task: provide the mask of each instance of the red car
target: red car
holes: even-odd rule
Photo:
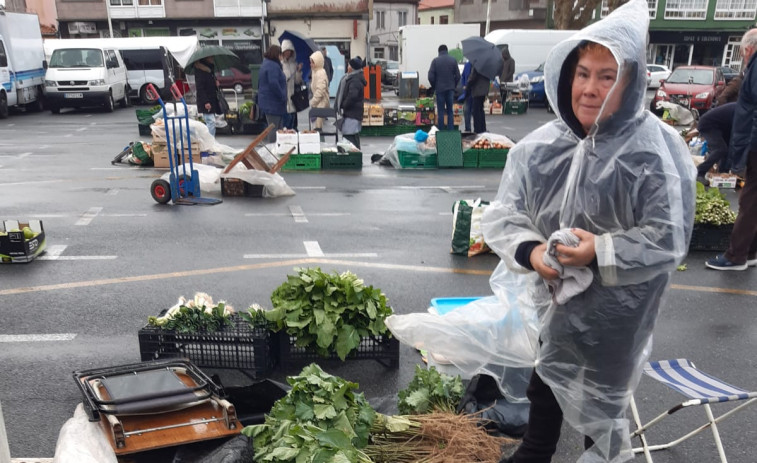
[[[657,101],[668,101],[676,103],[689,109],[696,109],[700,114],[710,109],[714,101],[726,85],[725,78],[720,68],[711,66],[678,66],[663,83],[656,92],[651,104],[650,110],[659,115],[663,111],[656,109]]]
[[[220,89],[234,89],[239,94],[243,93],[244,90],[252,87],[252,79],[251,71],[234,67],[216,72],[216,76],[220,84]]]

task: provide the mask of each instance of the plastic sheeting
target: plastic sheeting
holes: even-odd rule
[[[219,174],[224,178],[235,178],[243,180],[254,185],[263,185],[263,197],[268,197],[291,196],[296,194],[287,184],[281,175],[277,173],[269,173],[264,171],[252,170],[247,169],[242,165],[238,164],[227,173]]]
[[[76,407],[73,417],[67,420],[61,428],[56,446],[53,463],[117,463],[117,459],[109,442],[101,427],[99,422],[90,422],[81,403]]]
[[[580,433],[590,436],[596,444],[584,453],[578,462],[624,462],[633,458],[625,413],[651,349],[652,331],[672,273],[686,255],[693,222],[695,171],[687,147],[678,133],[643,108],[646,85],[645,46],[649,20],[647,2],[634,0],[552,48],[545,65],[545,84],[550,103],[560,118],[530,133],[510,151],[497,196],[483,216],[484,240],[503,260],[492,276],[492,281],[507,280],[523,273],[534,278],[523,282],[522,291],[536,296],[533,306],[541,315],[540,346],[536,360],[536,372],[551,387],[563,411],[565,420]],[[564,228],[581,228],[595,235],[596,260],[588,266],[595,276],[591,286],[562,305],[550,302],[545,283],[538,275],[523,268],[513,259],[519,244],[529,241],[545,242],[554,231]],[[570,71],[568,57],[584,39],[609,47],[619,66],[618,77],[586,136],[571,109]],[[521,316],[528,321],[527,306],[520,305]]]

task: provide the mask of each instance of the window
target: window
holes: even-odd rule
[[[158,6],[162,5],[162,0],[139,0],[139,5],[142,6]]]
[[[667,0],[665,8],[665,19],[701,20],[706,19],[707,8],[708,0]]]
[[[473,4],[473,0],[460,0],[460,4]]]
[[[133,71],[156,70],[163,70],[162,51],[158,48],[148,50],[121,50],[120,52],[127,70]]]
[[[382,47],[378,48],[374,48],[374,58],[377,59],[384,59],[385,57],[385,49]]]
[[[113,6],[132,6],[133,4],[133,0],[110,0],[110,5]]]
[[[398,24],[399,26],[403,26],[407,25],[407,19],[408,15],[407,11],[399,11],[398,14]]]
[[[741,37],[737,36],[730,36],[725,48],[724,53],[723,65],[731,67],[739,71],[742,67],[742,59],[740,51],[740,43]]]
[[[657,8],[658,4],[658,0],[647,0],[648,7],[650,16],[650,19],[656,19]]]
[[[441,15],[439,18],[439,24],[449,24],[449,19],[448,15]]]
[[[753,20],[757,11],[757,0],[717,0],[714,18],[724,20]]]
[[[3,42],[0,42],[0,67],[7,67],[8,65],[8,61],[5,49]]]
[[[375,17],[376,27],[378,29],[384,29],[385,27],[385,12],[383,11],[377,10],[375,13],[376,19]]]
[[[435,24],[435,18],[436,17],[432,16],[430,18],[430,24]]]
[[[608,0],[602,0],[601,5],[601,12],[600,17],[602,18],[606,17],[609,13],[609,4]]]

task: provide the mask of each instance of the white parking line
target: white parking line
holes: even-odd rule
[[[298,259],[302,258],[315,257],[307,254],[247,254],[243,255],[243,259]],[[375,258],[379,255],[375,253],[326,253],[321,256],[327,258]]]
[[[45,253],[41,256],[37,259],[52,260],[57,260],[67,247],[67,245],[51,245],[46,247]]]
[[[106,193],[106,195],[116,196],[119,192],[119,190],[117,189],[108,189]]]
[[[101,214],[98,216],[103,217],[146,217],[147,214],[143,213],[115,213],[113,214]]]
[[[66,341],[71,341],[78,335],[74,333],[59,333],[57,334],[38,334],[16,335],[0,335],[0,343],[23,342],[43,342]]]
[[[289,206],[290,213],[296,223],[308,223],[308,219],[306,218],[301,206]]]
[[[0,183],[0,186],[10,186],[27,185],[31,185],[47,183],[59,183],[64,181],[62,180],[45,180],[43,181],[34,181],[26,182],[4,183]]]
[[[18,159],[22,159],[32,154],[32,152],[26,152],[18,155]]]
[[[247,213],[243,216],[250,217],[288,217],[293,215],[290,213]],[[349,213],[336,212],[338,213],[309,213],[308,216],[313,217],[313,216],[322,217],[328,217],[347,216],[352,215]]]
[[[298,187],[292,187],[292,189],[297,190],[324,190],[327,188],[324,186],[300,186]]]
[[[81,218],[74,225],[80,226],[84,226],[90,224],[93,219],[102,211],[103,207],[91,207],[87,212],[83,213]]]
[[[324,255],[317,241],[304,241],[303,243],[307,253],[308,257],[323,257]]]
[[[76,130],[79,132],[81,132],[87,130],[87,127],[81,127]]]
[[[414,190],[439,189],[446,191],[450,191],[454,192],[458,190],[482,190],[486,189],[486,186],[478,185],[462,185],[458,186],[400,186],[396,187],[399,189]]]

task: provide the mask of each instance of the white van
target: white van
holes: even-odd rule
[[[574,30],[548,30],[498,29],[490,32],[483,38],[494,44],[501,50],[506,46],[515,62],[515,74],[534,70],[545,61],[548,54],[555,45],[578,32]]]
[[[75,108],[95,106],[104,106],[107,111],[113,112],[116,100],[125,108],[129,103],[128,96],[127,70],[120,55],[114,48],[83,47],[72,44],[56,49],[52,52],[45,76],[45,89],[48,106],[53,114],[58,114],[61,108],[71,107]]]
[[[63,48],[71,46],[99,48],[112,48],[119,51],[127,70],[127,80],[129,91],[129,98],[138,100],[145,104],[153,105],[157,102],[146,92],[147,85],[152,84],[156,87],[163,98],[170,98],[169,88],[181,74],[189,59],[199,45],[197,37],[127,37],[123,38],[63,39],[46,39],[44,43],[46,56],[49,60],[53,51],[58,48]]]

